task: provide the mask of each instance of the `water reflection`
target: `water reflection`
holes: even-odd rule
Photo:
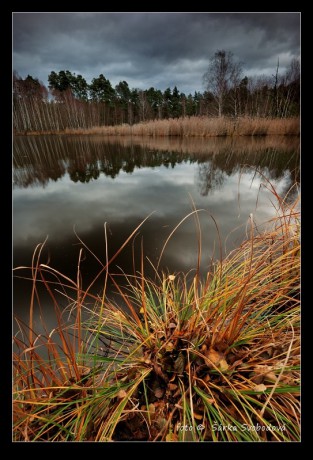
[[[108,222],[109,256],[113,255],[140,222],[154,210],[154,213],[141,229],[133,245],[126,248],[116,260],[111,270],[118,272],[120,266],[126,272],[133,272],[133,248],[135,263],[139,267],[141,237],[143,237],[145,254],[153,263],[157,263],[162,246],[176,224],[192,210],[192,199],[196,206],[205,210],[201,215],[203,256],[201,267],[204,273],[212,256],[217,253],[218,239],[215,225],[210,215],[216,219],[222,240],[227,242],[222,249],[226,253],[242,240],[248,216],[252,212],[259,225],[274,213],[269,203],[269,194],[264,190],[259,194],[262,177],[256,173],[256,168],[270,179],[281,193],[286,192],[299,178],[299,139],[271,138],[247,139],[241,138],[187,139],[143,139],[61,136],[28,136],[14,138],[13,240],[14,244],[13,259],[14,266],[29,265],[35,246],[49,236],[43,256],[54,267],[71,277],[75,277],[78,253],[81,246],[73,231],[74,226],[80,237],[101,260],[105,261],[104,223]],[[197,240],[194,219],[189,219],[182,224],[167,247],[162,263],[172,271],[188,271],[197,265]],[[14,287],[14,302],[16,311],[20,312],[27,308],[27,296],[31,285],[17,280]],[[82,266],[85,288],[100,268],[90,253],[85,250]]]
[[[222,179],[220,173],[233,174],[243,164],[264,168],[268,168],[270,179],[279,179],[287,168],[295,174],[299,174],[299,160],[298,149],[299,143],[297,138],[259,138],[255,139],[239,138],[188,139],[141,139],[140,144],[136,138],[106,138],[95,136],[91,137],[51,136],[20,136],[14,140],[14,172],[13,176],[14,186],[20,187],[39,186],[46,186],[50,180],[55,182],[67,173],[72,181],[85,183],[98,179],[101,173],[114,179],[121,172],[132,173],[135,169],[145,167],[154,168],[162,165],[173,168],[178,164],[185,162],[202,164],[210,162],[209,169],[207,164],[205,169],[210,170],[210,174],[204,174],[203,168],[200,168],[200,182],[204,178],[214,183],[208,186],[208,190],[214,187],[215,178],[217,174],[217,185]]]

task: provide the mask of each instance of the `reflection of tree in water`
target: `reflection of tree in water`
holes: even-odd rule
[[[34,168],[30,165],[28,167],[22,168],[14,169],[13,174],[13,186],[15,187],[26,188],[31,187],[42,186],[44,189],[50,180],[40,169]]]
[[[101,174],[114,179],[121,171],[130,174],[137,169],[144,167],[153,168],[163,166],[167,168],[175,166],[184,162],[199,164],[198,184],[200,193],[206,195],[215,189],[221,187],[226,177],[239,172],[245,165],[265,172],[270,181],[282,178],[287,170],[296,172],[291,177],[292,181],[299,179],[299,153],[297,140],[275,144],[274,140],[268,140],[269,148],[264,140],[251,140],[243,144],[241,139],[225,139],[225,143],[218,141],[207,140],[206,151],[202,142],[200,152],[186,141],[186,148],[183,141],[174,146],[172,151],[166,150],[161,141],[159,149],[156,139],[150,147],[150,139],[147,144],[131,143],[124,139],[115,143],[107,139],[72,136],[28,136],[14,138],[14,182],[16,186],[23,187],[34,185],[40,185],[44,186],[51,180],[57,180],[67,173],[72,181],[86,183],[99,178]]]
[[[66,172],[66,169],[63,162],[55,163],[54,167],[47,169],[43,164],[36,165],[28,164],[21,168],[14,168],[13,175],[13,184],[18,187],[23,188],[40,186],[45,187],[51,180],[55,182],[63,177]]]
[[[300,182],[300,173],[299,152],[296,151],[291,154],[271,149],[266,149],[263,151],[235,153],[231,151],[222,151],[212,157],[209,162],[199,163],[197,182],[198,188],[201,195],[205,196],[217,189],[221,188],[227,176],[230,176],[240,172],[260,172],[270,181],[278,181],[286,178],[286,183],[281,193],[282,196],[286,196],[290,189],[292,189],[293,185]],[[295,186],[288,198],[290,201],[297,195],[297,190]]]
[[[197,184],[199,191],[202,196],[206,196],[214,190],[220,189],[223,184],[225,179],[225,175],[222,170],[215,165],[213,161],[203,163],[198,165],[198,179]]]
[[[95,180],[99,178],[100,172],[98,168],[96,168],[94,164],[86,165],[86,169],[82,170],[75,170],[75,168],[72,172],[69,166],[68,171],[71,180],[74,182],[78,182],[87,183],[91,181],[89,180]]]
[[[32,186],[40,186],[45,187],[50,180],[56,181],[62,178],[66,172],[66,162],[62,150],[63,146],[59,138],[48,138],[43,136],[40,140],[35,137],[27,136],[22,138],[17,138],[14,140],[13,163],[14,168],[13,173],[13,180],[14,186],[25,188]]]

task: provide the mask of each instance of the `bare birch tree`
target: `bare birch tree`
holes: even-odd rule
[[[218,50],[210,60],[209,66],[203,77],[204,82],[206,86],[207,91],[211,92],[218,106],[218,115],[220,118],[223,114],[224,106],[226,101],[226,97],[230,89],[234,88],[234,85],[239,85],[241,72],[241,64],[234,61],[232,53],[224,50]],[[235,113],[237,110],[237,106],[235,106]]]

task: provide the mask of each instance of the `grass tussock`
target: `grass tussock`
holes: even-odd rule
[[[227,257],[214,262],[205,279],[201,281],[196,271],[193,277],[178,273],[172,274],[156,270],[155,280],[145,278],[145,260],[142,254],[140,268],[131,275],[123,274],[124,283],[120,282],[121,276],[111,274],[111,266],[115,257],[102,263],[99,274],[104,280],[103,296],[92,297],[91,286],[83,291],[79,267],[76,280],[71,280],[40,261],[41,244],[36,249],[30,271],[33,285],[28,326],[20,323],[20,332],[14,337],[13,436],[15,441],[112,441],[132,440],[149,441],[300,441],[300,302],[299,298],[300,256],[298,203],[289,206],[277,196],[277,215],[261,233],[250,220],[245,241]],[[38,283],[44,285],[54,301],[59,327],[38,335],[34,332],[33,315]],[[56,291],[62,291],[75,318],[72,325],[65,324],[55,296]],[[106,289],[109,278],[119,294],[119,300],[113,302],[108,299]],[[137,232],[138,227],[120,249],[124,248]],[[198,210],[190,214],[197,222]]]
[[[193,137],[241,136],[296,135],[300,135],[300,125],[299,118],[290,118],[286,119],[276,118],[264,118],[240,117],[235,119],[226,117],[218,118],[214,117],[194,116],[175,119],[167,119],[142,122],[131,126],[126,124],[113,126],[103,126],[86,129],[64,130],[68,134],[101,134],[111,136],[148,136],[159,137],[170,136]]]

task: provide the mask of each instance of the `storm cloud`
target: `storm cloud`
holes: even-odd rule
[[[176,85],[180,91],[187,94],[204,90],[202,79],[210,58],[218,48],[233,52],[235,58],[243,63],[244,75],[271,75],[275,73],[278,57],[282,73],[293,58],[300,58],[300,13],[13,13],[13,67],[24,79],[28,74],[38,78],[46,85],[48,76],[51,71],[69,70],[85,77],[88,82],[102,73],[109,79],[114,87],[120,80],[126,80],[131,88],[147,89],[152,86],[163,91],[168,87],[172,88]]]

